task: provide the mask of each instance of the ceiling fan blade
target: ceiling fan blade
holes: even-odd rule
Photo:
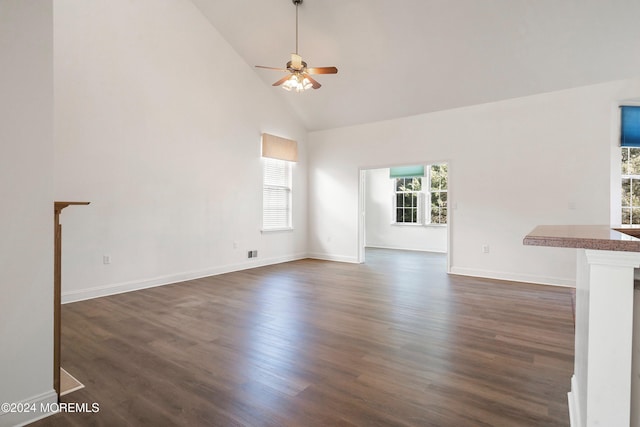
[[[339,70],[335,67],[312,67],[306,69],[306,72],[310,74],[337,74]]]
[[[254,67],[260,68],[272,70],[281,71],[287,72],[288,70],[287,69],[279,68],[264,66],[257,65]]]
[[[286,81],[292,76],[290,75],[288,75],[284,77],[276,82],[271,85],[273,86],[278,86],[282,84]]]
[[[310,75],[306,73],[302,73],[303,77],[307,78],[312,84],[313,89],[317,89],[321,87],[321,84],[310,76]]]

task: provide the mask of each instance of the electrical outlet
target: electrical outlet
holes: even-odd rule
[[[111,264],[111,256],[109,255],[104,255],[103,258],[103,264],[108,265],[106,264]]]
[[[253,256],[253,251],[248,251],[248,255],[247,256],[248,258],[252,258]]]
[[[482,246],[482,253],[487,254],[490,252],[490,248],[489,245],[485,245],[487,244],[483,245]]]
[[[254,258],[258,257],[258,252],[257,250],[253,250],[252,253],[252,257]]]

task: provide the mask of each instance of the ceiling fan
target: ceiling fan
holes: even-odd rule
[[[321,84],[310,76],[317,74],[336,74],[339,70],[335,67],[308,67],[307,64],[298,53],[298,7],[304,0],[291,0],[296,7],[296,52],[291,54],[291,60],[286,63],[286,68],[277,68],[257,65],[256,68],[261,68],[286,72],[289,74],[274,83],[273,86],[281,86],[288,91],[292,91],[301,92],[311,88],[316,89],[320,88]]]

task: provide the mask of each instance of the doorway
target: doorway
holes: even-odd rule
[[[358,241],[358,262],[362,263],[366,262],[366,248],[373,248],[406,250],[446,254],[446,270],[450,271],[451,246],[450,179],[450,164],[447,160],[437,162],[426,162],[414,165],[391,165],[383,167],[360,168],[359,176]]]

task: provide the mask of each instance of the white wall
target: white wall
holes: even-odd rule
[[[36,403],[55,401],[56,397],[53,387],[53,199],[53,159],[52,0],[0,0],[0,104],[0,198],[2,205],[0,251],[0,380],[0,402],[14,403],[31,401]],[[34,413],[4,413],[0,412],[0,426],[12,425],[39,416]]]
[[[73,207],[64,211],[63,302],[297,258],[305,255],[307,246],[306,133],[283,103],[276,98],[274,88],[265,86],[254,69],[240,58],[189,0],[95,0],[88,2],[73,0],[56,0],[54,13],[55,55],[55,197],[59,200],[91,201],[89,207]],[[294,166],[294,232],[261,234],[262,180],[260,149],[261,131],[298,140],[301,160]],[[260,257],[249,262],[246,251],[257,248]],[[103,264],[103,255],[112,257],[109,265]]]
[[[393,202],[394,190],[389,174],[389,167],[365,170],[365,246],[372,247],[438,252],[447,252],[447,225],[401,225],[392,223]]]
[[[358,168],[373,168],[391,164],[409,164],[416,159],[446,159],[450,166],[450,181],[451,231],[450,261],[452,273],[555,284],[573,284],[575,280],[575,253],[571,250],[528,247],[522,245],[522,238],[538,224],[606,224],[610,223],[611,157],[615,152],[616,114],[618,100],[640,96],[640,80],[628,80],[597,85],[388,121],[310,133],[310,204],[310,253],[320,258],[356,261],[358,252]],[[482,245],[490,245],[490,253],[482,254]]]

